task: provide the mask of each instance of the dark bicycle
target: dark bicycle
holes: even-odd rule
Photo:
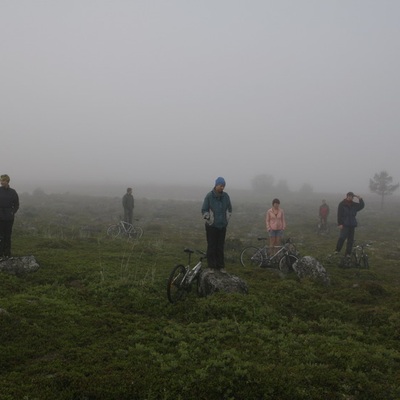
[[[365,242],[354,246],[351,255],[344,256],[339,259],[339,254],[332,254],[327,257],[327,263],[337,263],[338,266],[342,268],[352,268],[365,269],[369,269],[369,257],[366,252],[366,248],[372,245],[369,243]]]
[[[370,246],[370,243],[360,243],[353,248],[351,256],[351,263],[352,263],[354,267],[364,269],[369,269],[369,259],[368,255],[365,250],[366,248]]]

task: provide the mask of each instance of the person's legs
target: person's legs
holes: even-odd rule
[[[128,210],[128,220],[127,223],[128,221],[131,225],[133,222],[133,210]]]
[[[0,221],[0,257],[4,256],[4,244],[5,226],[5,221]]]
[[[128,209],[124,209],[124,220],[125,222],[129,222],[128,219],[129,221]]]
[[[218,231],[216,235],[217,239],[216,250],[216,267],[219,269],[225,268],[224,253],[224,248],[226,233],[226,228],[222,229],[218,229],[217,231]]]
[[[281,246],[283,231],[277,231],[275,239],[275,246],[277,247]],[[278,248],[277,250],[279,250]]]
[[[277,232],[278,231],[272,230],[269,233],[270,237],[269,246],[269,256],[273,256],[275,254],[276,250],[277,235],[276,236]]]
[[[348,230],[347,242],[345,255],[351,255],[353,244],[354,243],[355,227],[349,227]]]
[[[340,252],[342,248],[344,243],[348,236],[348,227],[343,227],[340,232],[338,240],[336,247],[336,251],[339,252]]]
[[[10,221],[3,221],[4,225],[2,243],[3,241],[3,255],[7,257],[11,257],[11,241],[12,229],[14,221],[12,220]]]
[[[269,254],[270,256],[274,254],[274,248],[275,238],[272,236],[270,236],[269,241]]]
[[[218,235],[217,229],[213,228],[207,224],[205,226],[206,230],[207,248],[207,259],[208,267],[211,268],[216,268],[217,266],[216,252],[217,246],[217,239],[218,241],[217,233]]]

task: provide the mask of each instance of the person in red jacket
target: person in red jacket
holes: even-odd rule
[[[322,203],[320,207],[319,208],[319,215],[321,227],[322,229],[326,229],[327,225],[327,220],[330,210],[329,206],[326,202],[326,200],[322,200]]]
[[[5,174],[0,176],[0,248],[0,258],[7,257],[5,258],[11,257],[11,243],[12,229],[14,221],[14,216],[19,208],[19,198],[17,192],[9,186],[10,178],[8,175]]]

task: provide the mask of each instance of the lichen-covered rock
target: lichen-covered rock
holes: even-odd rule
[[[224,270],[206,269],[201,272],[199,279],[198,294],[203,297],[208,296],[216,292],[237,293],[248,294],[248,288],[246,282],[245,282],[237,276],[231,275]]]
[[[305,278],[309,278],[322,283],[325,285],[330,285],[330,278],[327,272],[321,263],[320,263],[314,258],[310,256],[304,256],[297,261],[293,266],[293,269],[297,275],[300,279]]]
[[[36,260],[34,256],[30,255],[32,256],[12,257],[0,260],[0,270],[14,275],[20,275],[37,271],[39,269],[39,265]]]

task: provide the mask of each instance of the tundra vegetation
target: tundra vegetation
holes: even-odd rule
[[[291,275],[284,277],[269,269],[244,269],[239,262],[240,249],[250,244],[258,245],[257,237],[265,235],[264,214],[274,196],[236,197],[230,192],[234,208],[226,244],[227,271],[245,280],[249,288],[249,295],[219,293],[206,298],[198,298],[194,292],[177,305],[171,305],[166,298],[166,281],[174,264],[187,262],[184,247],[205,250],[205,235],[200,213],[201,199],[194,201],[136,199],[135,216],[144,230],[144,237],[137,242],[106,237],[106,227],[121,215],[120,198],[80,196],[69,194],[47,195],[39,190],[33,194],[21,194],[21,210],[16,219],[13,240],[14,256],[34,255],[41,267],[37,272],[21,276],[0,273],[0,399],[5,400],[38,400],[227,399],[326,399],[349,400],[400,399],[400,378],[399,199],[394,195],[388,200],[384,211],[367,196],[365,210],[359,213],[359,227],[356,232],[356,241],[369,241],[370,270],[342,269],[324,262],[336,246],[335,209],[343,195],[314,194],[309,198],[293,194],[281,200],[287,217],[288,229],[286,234],[295,240],[301,254],[316,257],[326,268],[332,281],[328,287],[309,280],[300,280]],[[326,198],[331,208],[330,222],[332,226],[330,235],[315,235],[321,198]]]

